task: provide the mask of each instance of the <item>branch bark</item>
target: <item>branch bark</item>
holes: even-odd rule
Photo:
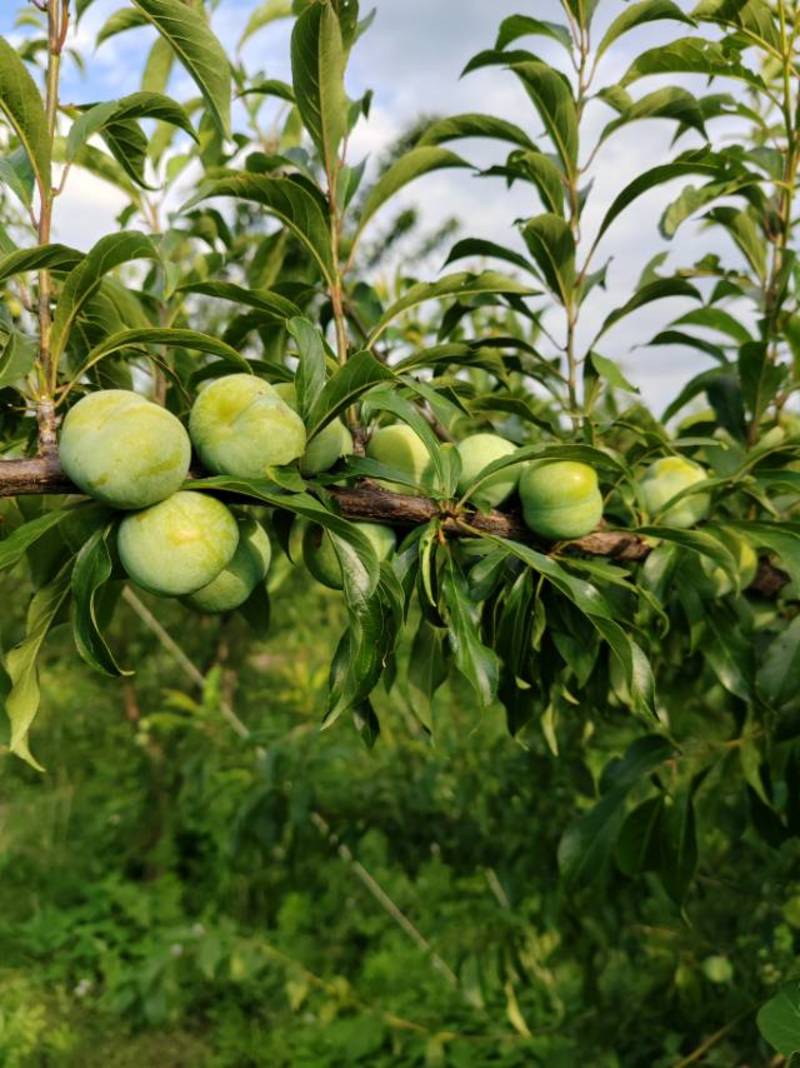
[[[369,480],[363,480],[358,486],[329,487],[327,491],[335,502],[340,514],[349,519],[409,528],[427,523],[438,516],[442,517],[442,530],[454,537],[471,536],[457,516],[443,512],[439,504],[431,499],[403,495],[385,490]],[[0,498],[28,495],[81,493],[63,472],[56,456],[0,461]],[[578,539],[564,543],[564,551],[584,555],[610,558],[623,562],[643,561],[652,549],[650,543],[633,532],[604,530],[600,529]],[[518,513],[495,511],[485,513],[476,512],[468,515],[469,527],[484,534],[525,542],[537,541]],[[752,592],[771,598],[790,580],[787,574],[764,558],[751,588]]]

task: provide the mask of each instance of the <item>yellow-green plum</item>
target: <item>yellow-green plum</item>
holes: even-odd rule
[[[401,422],[378,428],[372,435],[366,449],[367,456],[404,474],[412,485],[381,479],[375,480],[385,489],[404,494],[413,494],[415,486],[430,486],[432,478],[432,467],[430,455],[424,443],[411,427]]]
[[[343,586],[341,567],[332,542],[326,531],[316,524],[309,524],[305,529],[303,535],[303,559],[311,574],[321,583],[333,589],[341,590]],[[367,537],[379,561],[385,560],[395,548],[396,538],[394,531],[384,525],[366,522],[357,522],[353,524]]]
[[[189,423],[191,438],[203,463],[213,472],[245,478],[263,478],[270,467],[286,465],[302,456],[306,446],[306,433],[304,425],[298,414],[283,400],[272,385],[255,376],[243,373],[221,377],[202,390],[192,408]]]
[[[299,462],[301,473],[310,476],[329,470],[338,459],[353,452],[353,441],[350,433],[340,418],[329,423],[307,443],[305,451]],[[296,409],[296,393],[294,384],[286,382],[275,385],[275,391],[291,408]]]
[[[244,603],[258,584],[265,579],[271,560],[271,546],[269,538],[263,527],[254,519],[246,517],[239,521],[239,541],[232,559],[208,584],[186,597],[186,603],[197,610],[207,613],[218,613],[232,611]]]
[[[151,507],[125,517],[119,527],[118,548],[121,562],[129,577],[137,584],[155,593],[170,596],[180,596],[195,592],[210,583],[232,560],[239,541],[239,528],[234,516],[227,507],[213,497],[193,491],[181,491]]]
[[[519,480],[519,491],[526,525],[541,537],[554,540],[578,538],[592,531],[602,518],[603,502],[595,470],[587,464],[571,461],[537,462],[527,465]]]
[[[702,465],[678,456],[668,456],[655,461],[648,467],[641,481],[641,489],[646,509],[652,518],[677,494],[706,479],[708,475]],[[708,514],[710,499],[709,494],[697,493],[685,497],[669,508],[659,516],[659,522],[666,526],[684,529],[692,527]]]
[[[734,582],[728,573],[707,556],[700,556],[700,564],[703,574],[702,592],[709,596],[722,597],[734,591]],[[735,552],[739,582],[739,590],[745,590],[754,580],[758,570],[758,556],[752,545],[743,538],[735,535]]]
[[[126,390],[105,390],[87,394],[66,415],[61,432],[59,446],[60,461],[68,477],[88,495],[119,509],[141,509],[165,499],[180,489],[188,473],[191,456],[191,444],[185,428],[173,414],[136,393]]]
[[[516,446],[498,435],[491,433],[477,433],[462,440],[457,446],[461,460],[462,470],[458,485],[458,493],[464,493],[470,485],[490,463],[508,456],[516,451]],[[481,484],[472,498],[476,503],[496,507],[505,501],[514,491],[519,480],[520,465],[501,470]]]

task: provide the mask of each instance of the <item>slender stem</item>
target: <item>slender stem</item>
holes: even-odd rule
[[[576,351],[579,304],[578,294],[588,266],[588,260],[576,275],[575,282],[565,305],[566,319],[566,339],[564,349],[567,365],[567,384],[570,418],[575,432],[581,427],[582,418],[578,398],[578,371],[580,362]],[[586,106],[592,73],[589,69],[590,40],[589,31],[582,21],[574,30],[575,44],[578,51],[576,66],[577,73],[576,106],[577,117],[580,124]],[[575,172],[567,175],[567,187],[569,206],[569,224],[576,250],[580,241],[580,193],[578,184],[583,171],[576,164]]]
[[[784,0],[778,0],[778,13],[782,61],[782,98],[778,105],[782,115],[785,135],[785,146],[780,149],[784,154],[784,168],[782,178],[779,184],[779,229],[773,240],[773,251],[769,274],[764,287],[765,340],[768,347],[769,360],[777,360],[781,327],[780,321],[783,304],[780,288],[780,277],[784,266],[792,229],[792,215],[800,158],[800,150],[795,122],[795,104],[793,90],[793,60],[797,29],[795,25],[789,34]],[[756,412],[748,430],[748,443],[753,446],[758,437],[758,413]]]
[[[329,289],[335,329],[338,361],[341,367],[347,362],[349,351],[347,324],[345,310],[343,277],[347,267],[343,268],[340,262],[340,251],[343,219],[337,201],[336,189],[338,176],[342,161],[338,159],[326,165],[332,256],[335,273]],[[358,413],[356,407],[350,406],[345,413],[346,422],[353,436],[356,453],[363,453],[363,444],[359,430]]]
[[[54,395],[57,384],[57,367],[52,359],[51,348],[52,317],[51,312],[52,289],[49,269],[41,269],[39,275],[38,312],[39,330],[37,409],[39,452],[44,455],[54,451],[57,445]],[[55,139],[59,97],[61,58],[69,23],[67,0],[48,0],[47,7],[48,37],[48,57],[45,84],[45,109],[51,145]],[[51,239],[53,204],[55,194],[50,174],[43,176],[39,184],[40,205],[37,223],[37,238],[40,245],[48,244]]]

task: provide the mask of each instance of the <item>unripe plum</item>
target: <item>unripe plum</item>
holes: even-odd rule
[[[734,591],[734,582],[722,567],[718,565],[710,558],[706,556],[700,556],[700,563],[705,581],[703,592],[709,596],[722,597]],[[758,556],[752,545],[743,538],[736,536],[736,547],[735,551],[739,581],[739,588],[744,591],[755,579],[758,569]]]
[[[352,436],[341,419],[334,419],[309,441],[299,464],[301,473],[310,476],[326,471],[332,467],[340,457],[351,454],[353,450]],[[286,382],[275,385],[275,391],[289,406],[296,410],[296,393],[294,384]]]
[[[541,537],[553,540],[579,538],[592,531],[600,521],[603,511],[603,502],[595,470],[587,464],[571,461],[537,462],[527,465],[519,480],[519,491],[526,525]]]
[[[272,385],[255,376],[242,373],[225,376],[213,382],[200,393],[191,411],[189,425],[192,440],[205,466],[216,473],[245,478],[263,478],[270,467],[285,465],[302,456],[306,445],[306,433],[304,425],[298,414],[281,398]]]
[[[191,459],[191,446],[188,434],[178,419],[164,408],[131,391],[125,390],[105,390],[91,393],[82,398],[66,415],[61,432],[59,446],[60,461],[68,477],[85,493],[111,506],[122,509],[139,509],[155,504],[177,492],[186,479]]]
[[[498,435],[491,433],[477,433],[462,440],[457,446],[461,460],[462,470],[458,485],[458,492],[463,494],[471,484],[490,463],[510,455],[516,451],[516,446]],[[472,498],[476,503],[497,507],[513,493],[519,480],[520,464],[496,473],[481,484]]]
[[[195,592],[208,584],[229,564],[235,553],[239,539],[239,529],[235,518],[228,508],[213,497],[193,491],[182,491],[151,507],[127,516],[119,526],[118,546],[121,563],[129,576],[135,583],[155,593],[170,596],[180,596]]]
[[[239,542],[231,560],[210,583],[186,597],[186,603],[197,610],[207,613],[220,613],[235,610],[247,600],[255,588],[266,576],[271,560],[271,546],[269,538],[264,529],[256,520],[246,517],[239,522]]]
[[[420,486],[430,486],[432,479],[432,467],[430,455],[424,443],[411,427],[401,422],[378,428],[373,434],[366,448],[367,456],[406,475],[410,482]],[[385,489],[400,493],[409,494],[414,492],[413,487],[389,480],[376,479],[376,482]]]
[[[322,527],[315,524],[309,524],[305,529],[303,536],[303,560],[311,573],[320,583],[338,591],[343,588],[342,570],[330,536]],[[386,559],[395,548],[396,540],[395,532],[390,528],[380,524],[365,522],[357,522],[353,524],[367,537],[379,561]]]
[[[655,461],[648,467],[641,481],[641,488],[646,509],[652,518],[673,496],[707,478],[707,473],[701,465],[679,456],[668,456]],[[692,527],[708,514],[710,503],[710,495],[699,493],[684,498],[668,509],[658,518],[663,525],[684,529]]]

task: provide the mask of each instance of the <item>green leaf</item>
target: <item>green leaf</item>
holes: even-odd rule
[[[407,672],[407,683],[411,702],[410,706],[413,713],[429,731],[433,730],[431,710],[432,700],[436,692],[446,679],[448,674],[445,658],[444,642],[445,632],[442,628],[434,627],[429,621],[422,617],[412,642]]]
[[[148,21],[146,17],[142,12],[129,8],[122,8],[112,13],[97,33],[95,41],[95,48],[99,47],[102,43],[114,36],[132,29],[147,25]]]
[[[98,288],[104,275],[124,263],[141,258],[158,259],[158,252],[151,238],[144,234],[133,231],[113,234],[100,239],[66,278],[56,305],[51,336],[52,359],[57,363],[66,346],[71,329],[84,304]]]
[[[251,369],[249,363],[236,349],[215,337],[196,331],[179,328],[153,328],[128,329],[116,332],[98,344],[90,351],[74,378],[78,379],[99,361],[118,351],[145,345],[165,345],[175,348],[185,348],[217,356],[230,361],[242,370],[249,373]]]
[[[492,271],[485,271],[478,274],[463,272],[447,275],[432,283],[415,283],[393,304],[388,308],[373,329],[367,343],[371,347],[384,332],[390,323],[402,313],[428,300],[450,297],[462,298],[480,294],[498,294],[531,295],[537,292],[514,279]]]
[[[368,222],[383,205],[402,188],[416,179],[437,170],[458,167],[470,167],[469,163],[461,157],[449,150],[433,145],[423,145],[411,149],[398,158],[378,179],[369,192],[363,205],[354,241],[359,236]]]
[[[774,709],[779,709],[791,702],[796,701],[800,690],[800,617],[796,617],[787,628],[774,637],[761,657],[757,672],[757,688],[764,698]]]
[[[91,667],[109,676],[115,677],[133,673],[120,669],[99,628],[96,612],[95,598],[100,588],[108,582],[113,572],[113,563],[108,541],[114,529],[112,524],[95,531],[77,555],[71,579],[71,584],[74,603],[73,633],[77,650],[84,661]]]
[[[313,140],[329,176],[333,175],[340,144],[347,128],[348,103],[344,88],[344,75],[346,58],[339,19],[331,3],[312,3],[296,20],[291,39],[291,57],[293,85],[296,104],[304,125]]]
[[[569,175],[576,176],[579,144],[579,135],[577,111],[571,87],[567,79],[558,71],[542,62],[536,61],[514,64],[511,68],[520,79],[536,108],[565,171]]]
[[[800,982],[795,981],[785,986],[761,1007],[757,1015],[757,1026],[762,1035],[779,1053],[790,1058],[796,1053],[800,1052]]]
[[[726,51],[721,43],[697,37],[687,37],[672,41],[644,52],[633,61],[619,83],[624,88],[643,77],[658,74],[695,73],[711,77],[726,77],[741,80],[758,89],[764,89],[764,83],[761,77],[734,59],[730,51]]]
[[[159,36],[152,45],[143,70],[140,87],[142,91],[162,93],[166,90],[173,67],[175,58],[175,54],[169,44],[164,38]]]
[[[720,165],[705,152],[668,164],[660,165],[645,172],[634,179],[619,193],[608,209],[602,221],[595,241],[597,243],[617,217],[637,198],[650,190],[675,178],[693,174],[705,174],[714,175],[719,173]]]
[[[287,298],[271,290],[249,289],[229,282],[211,281],[209,282],[190,282],[178,287],[177,292],[188,292],[221,299],[250,307],[264,313],[265,317],[281,322],[300,315],[300,308]]]
[[[295,383],[298,407],[301,416],[306,421],[319,400],[326,381],[326,365],[324,340],[318,329],[307,319],[300,317],[293,317],[287,324],[287,330],[296,342],[299,355],[299,363],[295,377]]]
[[[507,45],[524,36],[544,36],[559,42],[569,51],[572,46],[572,39],[568,28],[563,25],[522,15],[513,15],[503,19],[500,25],[495,45],[496,50],[504,49]]]
[[[688,530],[651,525],[638,528],[637,533],[647,536],[654,537],[676,544],[700,555],[706,556],[725,571],[734,582],[738,582],[738,562],[727,542],[715,535],[715,528],[711,527],[701,530]],[[665,512],[676,501],[687,494],[677,493],[670,501],[666,502],[660,511]]]
[[[635,27],[658,20],[672,20],[694,25],[693,19],[683,13],[679,7],[670,0],[641,0],[641,2],[631,4],[611,22],[597,48],[596,56],[601,57],[609,47],[620,37]]]
[[[65,520],[72,513],[67,509],[60,509],[45,513],[19,527],[11,534],[0,542],[0,571],[13,567],[20,561],[31,547],[41,538]]]
[[[557,854],[560,874],[567,886],[572,887],[588,884],[602,877],[607,870],[624,818],[624,804],[626,792],[614,791],[603,798],[592,808],[567,828],[560,840]]]
[[[18,54],[5,38],[0,37],[0,108],[27,153],[36,177],[40,192],[45,191],[49,194],[51,183],[51,139],[39,89]]]
[[[729,336],[738,344],[743,344],[753,339],[746,327],[736,317],[722,309],[711,307],[704,307],[693,309],[674,321],[673,325],[693,325],[716,330]]]
[[[34,366],[37,354],[37,346],[35,340],[24,335],[17,331],[13,331],[5,338],[0,351],[0,387],[14,384],[30,372]]]
[[[496,699],[499,676],[499,661],[496,654],[481,642],[479,628],[479,609],[469,596],[469,590],[465,577],[451,555],[449,555],[441,578],[443,602],[449,628],[448,639],[457,668],[471,684],[481,706],[486,707]]]
[[[528,273],[534,272],[534,266],[519,253],[506,247],[484,239],[472,238],[465,238],[457,242],[450,251],[444,263],[444,267],[460,259],[476,257],[490,257],[506,261],[520,268]]]
[[[701,302],[702,297],[698,290],[686,280],[681,278],[664,278],[648,283],[640,289],[623,305],[615,309],[607,316],[595,338],[595,342],[609,330],[612,326],[624,317],[649,303],[669,297],[689,297]]]
[[[84,254],[67,246],[59,244],[37,246],[29,249],[21,249],[10,253],[0,258],[0,282],[19,273],[46,268],[58,270],[69,269],[80,263],[84,259]]]
[[[535,149],[534,144],[522,128],[499,117],[477,113],[465,113],[437,120],[429,125],[418,142],[418,146],[437,145],[449,141],[467,138],[488,138],[512,143],[527,149]]]
[[[575,244],[572,232],[568,224],[561,216],[551,213],[546,213],[529,219],[522,232],[523,239],[539,267],[549,287],[564,306],[571,306],[575,281]]]
[[[558,861],[562,878],[570,886],[590,883],[603,874],[606,869],[624,817],[624,805],[626,797],[639,782],[673,754],[673,748],[667,739],[655,734],[650,734],[636,739],[629,747],[622,758],[615,758],[604,768],[600,784],[603,797],[596,805],[577,819],[563,834],[558,849]]]
[[[230,131],[231,69],[224,49],[212,32],[204,14],[178,0],[131,0],[168,42],[184,67],[195,82],[204,98],[210,114],[222,135],[227,136]]]
[[[277,79],[263,79],[242,91],[241,96],[256,95],[270,96],[287,101],[291,103],[295,102],[294,92],[290,84]]]
[[[600,143],[604,142],[616,130],[633,122],[645,119],[662,118],[678,122],[686,127],[695,129],[706,137],[704,115],[695,97],[685,89],[678,87],[666,87],[648,94],[637,101],[631,101],[621,112],[620,116],[607,124],[600,135]]]
[[[728,232],[751,267],[762,281],[766,280],[767,270],[767,257],[766,242],[750,214],[727,205],[713,208],[705,217],[719,225]]]
[[[325,279],[330,283],[335,274],[327,214],[320,200],[305,188],[288,177],[271,177],[253,174],[242,174],[215,180],[203,186],[198,194],[184,206],[184,210],[200,200],[216,196],[233,197],[260,203],[272,215],[293,232],[317,262]]]
[[[597,373],[608,381],[611,387],[634,393],[640,393],[639,388],[630,383],[616,363],[592,350],[589,355],[592,365]]]
[[[395,380],[393,372],[377,359],[367,350],[353,354],[335,375],[327,381],[311,411],[308,418],[309,438],[313,437],[338,415],[345,410],[363,394],[377,384]]]
[[[24,640],[8,652],[5,661],[5,667],[12,685],[4,703],[11,726],[10,751],[38,770],[44,770],[31,753],[28,742],[28,734],[39,707],[40,697],[37,668],[37,659],[45,638],[56,616],[67,599],[70,589],[70,575],[73,563],[71,558],[51,582],[37,591],[34,595],[27,613],[26,632]]]
[[[73,123],[67,139],[65,159],[69,162],[74,160],[80,148],[94,135],[114,126],[118,123],[143,118],[153,118],[180,128],[196,141],[196,136],[187,113],[180,105],[161,93],[140,91],[114,101],[94,105],[80,115]],[[138,173],[129,171],[132,177],[136,178]]]
[[[237,44],[237,49],[241,49],[248,39],[265,26],[277,20],[290,17],[292,13],[292,5],[291,0],[266,0],[253,10]]]
[[[742,398],[754,421],[758,421],[774,398],[786,375],[786,367],[772,362],[767,343],[760,341],[750,341],[740,347],[738,358],[739,379],[741,386]]]
[[[35,176],[28,155],[22,147],[0,160],[0,183],[4,184],[20,201],[26,208],[31,209],[33,200],[33,191],[35,183]]]
[[[751,42],[756,44],[780,60],[782,56],[781,39],[775,16],[769,5],[761,0],[702,0],[692,12],[694,19],[731,27],[739,31]]]
[[[540,196],[545,209],[562,216],[564,212],[564,196],[565,188],[564,175],[555,156],[543,153],[537,149],[512,151],[508,157],[505,165],[495,166],[484,172],[490,176],[497,175],[505,177],[509,185],[519,179],[533,184]]]
[[[394,651],[397,635],[402,618],[402,592],[391,570],[384,569],[374,595],[370,599],[363,610],[351,616],[351,622],[338,647],[331,667],[328,704],[328,711],[322,724],[323,729],[328,727],[344,712],[354,708],[357,713],[357,726],[359,717],[368,721],[361,724],[360,730],[367,733],[369,744],[373,744],[377,721],[370,706],[364,707],[369,695],[380,680]]]

